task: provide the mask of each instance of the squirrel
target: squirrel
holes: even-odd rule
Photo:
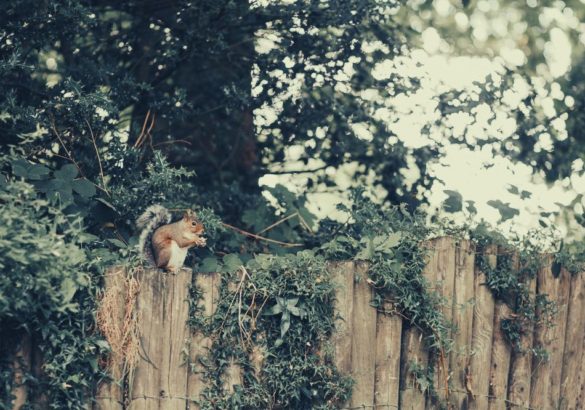
[[[193,211],[188,210],[179,221],[171,223],[171,213],[161,205],[152,205],[137,219],[136,224],[141,230],[138,247],[145,259],[158,268],[175,273],[182,268],[188,249],[194,246],[202,247],[206,245],[206,239],[200,236],[204,231],[204,226],[197,218]]]

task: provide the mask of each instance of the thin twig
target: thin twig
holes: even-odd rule
[[[148,131],[146,131],[148,122],[150,118],[151,114],[151,110],[149,109],[146,114],[141,131],[134,145],[134,149],[135,148],[141,147],[139,146],[142,145],[144,139],[148,133]]]
[[[86,118],[85,121],[88,126],[97,158],[103,187],[105,192],[109,195],[109,193],[107,189],[103,170],[101,159],[94,134],[91,126],[88,120]]]
[[[179,140],[164,141],[153,145],[153,147],[157,147],[163,145],[171,144],[180,143],[187,145],[192,145],[192,143],[190,141],[184,140],[179,139]]]
[[[284,247],[297,247],[304,245],[300,243],[289,243],[276,240],[268,238],[258,235],[256,235],[233,226],[222,222],[222,225],[237,232],[241,234],[255,239],[272,243],[280,245]]]
[[[79,165],[72,156],[71,152],[68,150],[64,143],[64,142],[61,137],[57,130],[53,120],[51,120],[51,128],[58,139],[65,152],[66,153],[68,158],[77,168],[80,174],[84,177],[85,177],[84,173]]]
[[[296,216],[298,216],[298,212],[294,212],[294,213],[284,218],[283,218],[267,227],[258,232],[257,235],[259,235],[271,229],[288,220]]]

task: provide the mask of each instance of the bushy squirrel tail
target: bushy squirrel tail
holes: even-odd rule
[[[163,225],[169,224],[171,221],[171,214],[167,209],[160,205],[152,205],[146,209],[142,215],[136,220],[136,224],[139,229],[141,229],[138,246],[139,250],[146,260],[155,266],[155,261],[152,246],[152,236],[156,229]]]

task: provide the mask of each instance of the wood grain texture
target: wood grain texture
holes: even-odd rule
[[[122,367],[122,363],[120,360],[119,365],[111,364],[109,371],[112,380],[102,383],[97,388],[95,400],[93,404],[93,410],[123,410],[123,398],[124,372]],[[120,307],[124,307],[126,303],[125,293],[126,295],[125,281],[126,269],[117,267],[112,269],[107,270],[104,276],[104,289],[115,292],[116,305]],[[117,328],[118,333],[122,332],[125,314],[125,309],[120,309],[116,312],[110,312],[115,316],[111,318]]]
[[[508,377],[510,368],[511,352],[511,348],[504,335],[501,329],[501,324],[502,320],[510,317],[511,310],[504,302],[496,301],[494,311],[493,337],[491,357],[491,363],[489,393],[490,397],[488,407],[491,410],[506,410],[506,404],[505,400],[507,396]]]
[[[585,324],[585,273],[580,273],[570,277],[570,289],[567,312],[567,322],[565,335],[560,388],[560,393],[559,408],[563,410],[576,410],[585,406],[583,399],[583,369],[581,369],[585,360],[584,346]]]
[[[533,361],[533,371],[530,402],[532,407],[536,409],[545,409],[552,404],[552,385],[551,381],[552,367],[552,362],[550,358],[535,357]],[[552,257],[548,256],[544,262],[544,266],[537,272],[537,284],[538,294],[543,296],[545,295],[552,300],[556,300],[558,291],[558,287],[559,281],[553,277],[551,267]],[[543,322],[534,329],[534,346],[540,349],[545,349],[549,354],[555,338],[555,328],[547,326]],[[542,314],[539,308],[536,312],[539,318]]]
[[[375,369],[376,325],[376,309],[370,305],[373,296],[373,292],[368,279],[368,264],[360,261],[355,263],[355,274],[358,279],[354,285],[353,304],[353,334],[351,346],[351,374],[355,382],[350,402],[350,407],[373,406],[374,402]]]
[[[471,391],[468,378],[471,352],[473,323],[474,274],[475,260],[475,246],[470,240],[461,240],[456,246],[454,288],[453,301],[454,305],[453,314],[453,321],[456,331],[453,337],[454,345],[450,360],[451,381],[453,390],[450,400],[456,408],[467,408]]]
[[[433,258],[434,264],[426,274],[431,282],[436,281],[435,290],[444,298],[445,304],[442,310],[444,317],[447,322],[452,323],[455,309],[455,299],[454,295],[455,289],[456,251],[456,243],[454,239],[449,237],[444,237],[433,240],[431,245],[434,249],[436,253]],[[450,399],[447,387],[447,382],[450,378],[450,372],[451,354],[447,354],[444,360],[436,363],[436,367],[434,383],[440,400],[448,402]],[[449,338],[454,339],[454,334],[450,331]]]
[[[420,410],[425,408],[425,393],[421,391],[420,387],[417,383],[414,372],[412,370],[412,365],[425,369],[428,365],[428,353],[424,345],[422,332],[416,328],[410,327],[405,330],[402,337],[401,358],[400,400],[400,409],[409,410]]]
[[[469,369],[470,380],[473,397],[469,400],[468,407],[469,410],[480,410],[488,408],[489,383],[490,383],[489,377],[491,364],[491,350],[493,335],[494,312],[495,302],[492,292],[486,285],[486,273],[477,267],[474,269],[474,301],[472,334],[471,353]],[[491,267],[495,268],[497,261],[497,247],[493,245],[487,247],[483,252],[484,256]]]
[[[399,400],[400,358],[402,326],[402,318],[392,314],[394,308],[391,303],[387,302],[382,307],[383,312],[378,312],[376,326],[376,341],[374,405],[383,408],[398,408]]]
[[[425,409],[426,394],[421,390],[416,381],[415,375],[412,369],[413,365],[425,369],[428,365],[429,356],[427,347],[425,344],[422,332],[407,321],[403,321],[403,327],[400,363],[401,370],[400,375],[400,408],[409,410],[414,409]],[[422,274],[428,282],[429,290],[435,292],[441,293],[441,283],[437,283],[437,273],[439,262],[438,260],[446,245],[444,238],[437,238],[424,244],[428,250],[427,261]],[[428,407],[432,408],[433,404],[429,400]]]
[[[145,271],[137,276],[142,286],[137,298],[137,308],[140,318],[141,359],[137,365],[133,382],[131,386],[129,410],[175,409],[184,407],[187,388],[187,367],[183,365],[184,361],[183,353],[187,342],[187,322],[189,314],[188,289],[191,283],[192,275],[190,270],[183,269],[175,275],[163,273],[159,271]]]
[[[205,370],[202,364],[202,361],[208,353],[211,346],[211,342],[210,338],[198,332],[190,334],[189,353],[189,366],[187,384],[187,396],[189,400],[187,404],[187,409],[198,409],[197,404],[201,393],[207,386],[203,376]],[[215,314],[219,299],[219,295],[221,283],[221,277],[219,273],[198,273],[195,278],[195,283],[197,287],[202,293],[202,297],[198,302],[199,306],[202,310],[202,314],[208,319]]]
[[[514,406],[528,408],[530,404],[532,365],[532,352],[534,333],[534,327],[532,323],[525,323],[525,331],[520,337],[520,349],[515,349],[512,354],[510,369],[508,392],[508,398],[509,402],[514,404]],[[536,278],[527,278],[525,284],[528,289],[531,301],[536,298]]]
[[[338,318],[335,323],[336,327],[335,333],[332,338],[335,354],[334,362],[339,371],[345,374],[351,373],[352,351],[353,319],[354,293],[354,286],[355,264],[352,262],[338,262],[327,265],[332,275],[332,282],[336,289],[336,296],[334,304],[334,310]]]
[[[577,397],[575,401],[575,409],[581,409],[585,408],[585,359],[584,361],[585,355],[585,338],[583,341],[583,348],[584,354],[580,364],[579,371],[577,378],[577,382],[574,388],[575,388]]]
[[[556,279],[557,287],[556,298],[551,300],[556,300],[557,307],[558,311],[554,319],[553,338],[549,353],[551,369],[550,385],[551,383],[549,408],[557,408],[561,400],[560,392],[563,360],[565,346],[566,330],[571,279],[570,273],[566,269],[561,269],[560,276]]]
[[[491,359],[490,382],[490,396],[488,406],[489,410],[506,410],[506,404],[511,357],[511,348],[502,330],[501,325],[503,320],[509,318],[512,312],[509,306],[502,301],[495,301],[494,315],[493,334]],[[510,250],[500,247],[498,249],[498,258],[509,255]],[[518,257],[514,254],[512,266],[518,267]]]

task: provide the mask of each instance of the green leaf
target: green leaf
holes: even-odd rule
[[[205,273],[209,273],[218,272],[219,270],[219,264],[217,258],[213,257],[205,257],[199,266],[199,272]]]
[[[462,203],[463,199],[461,194],[459,192],[451,190],[446,190],[442,191],[447,194],[448,198],[443,202],[443,207],[447,212],[452,213],[458,212],[462,210]]]
[[[16,160],[11,162],[12,170],[14,175],[18,177],[21,177],[26,178],[28,175],[28,170],[30,166],[30,164],[26,161],[22,159],[18,159]]]
[[[299,299],[300,298],[291,298],[286,301],[286,304],[287,308],[294,307],[298,303]]]
[[[110,238],[109,240],[108,238],[108,242],[112,244],[118,248],[126,248],[127,246],[125,243],[120,240],[114,238]]]
[[[356,258],[358,260],[370,260],[373,258],[374,254],[374,246],[373,239],[369,237],[366,237],[361,239],[360,243],[362,243],[362,249],[357,253]]]
[[[289,316],[288,312],[284,312],[282,317],[281,324],[281,338],[283,338],[288,331],[290,327],[290,314]]]
[[[513,208],[509,206],[509,203],[504,203],[500,200],[491,200],[486,203],[490,206],[495,208],[499,211],[501,218],[502,222],[512,218],[520,213],[518,209]]]
[[[237,271],[242,265],[243,267],[243,263],[240,258],[237,254],[227,254],[222,258],[223,262],[223,267],[222,272],[229,273]]]
[[[54,172],[55,179],[56,178],[62,180],[66,180],[70,181],[74,179],[78,174],[78,170],[76,166],[73,164],[65,164],[61,169]]]
[[[299,308],[295,306],[290,306],[287,308],[290,313],[291,314],[298,317],[302,315],[303,313],[303,311]]]
[[[28,177],[32,180],[41,180],[46,179],[50,172],[50,169],[42,165],[38,164],[32,164],[28,171]]]
[[[396,232],[386,235],[382,235],[374,237],[373,242],[374,250],[379,252],[386,253],[391,253],[393,248],[397,247],[400,243],[402,236],[402,232]]]
[[[282,313],[282,305],[278,303],[268,309],[264,311],[263,315],[270,316],[270,315],[274,315]]]
[[[66,303],[70,302],[74,295],[77,290],[77,286],[74,281],[68,278],[65,278],[61,283],[61,285],[62,303]]]
[[[72,181],[72,189],[77,193],[84,198],[90,198],[96,194],[96,189],[93,183],[91,183],[88,179],[83,178]]]

